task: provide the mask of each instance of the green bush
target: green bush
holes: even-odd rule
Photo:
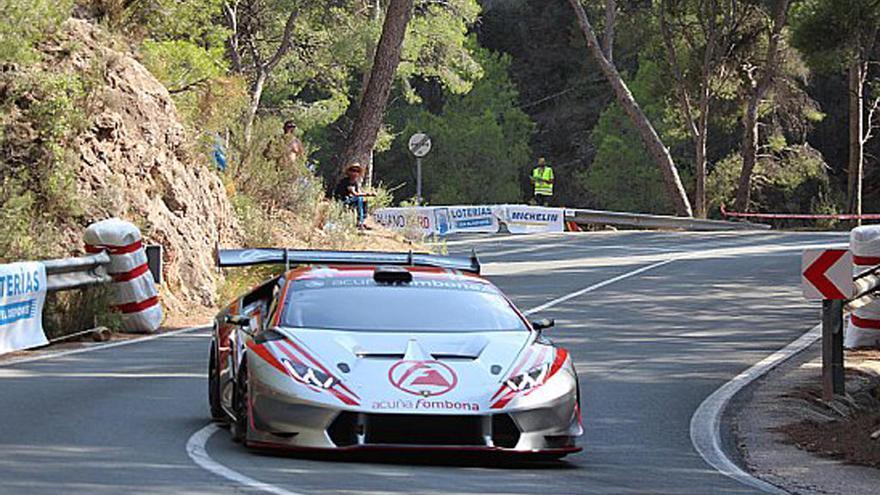
[[[833,194],[827,172],[828,167],[820,153],[808,145],[790,146],[777,154],[759,160],[753,172],[750,210],[768,212],[795,213],[838,213],[837,202]],[[736,153],[725,158],[717,164],[707,179],[707,195],[710,209],[717,211],[723,205],[731,205],[734,201],[742,163],[740,154]],[[833,223],[825,222],[819,226],[832,227]]]
[[[56,28],[62,20],[66,19],[73,3],[71,0],[0,0],[0,58],[0,64],[12,63],[21,64],[27,64],[35,62],[39,58],[33,47],[39,41],[49,32]]]
[[[78,75],[69,73],[51,74],[33,67],[0,75],[0,130],[0,182],[3,186],[0,192],[0,260],[30,259],[50,256],[58,252],[57,234],[59,223],[74,219],[83,213],[83,208],[76,191],[73,163],[74,155],[72,144],[75,137],[86,125],[85,113],[89,106],[89,82]]]

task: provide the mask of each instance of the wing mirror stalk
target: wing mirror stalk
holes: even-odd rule
[[[551,328],[555,326],[555,320],[548,318],[543,318],[543,319],[532,321],[531,324],[534,330],[541,332],[546,329]]]
[[[239,327],[247,333],[250,333],[250,328],[251,320],[249,317],[241,315],[226,315],[225,319],[226,323]]]

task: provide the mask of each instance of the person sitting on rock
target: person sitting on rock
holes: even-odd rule
[[[355,162],[345,168],[345,174],[336,185],[333,194],[334,198],[342,202],[346,205],[355,208],[357,212],[357,225],[359,230],[370,229],[366,225],[366,197],[375,196],[375,194],[362,191],[361,186],[363,174],[363,168],[359,163]]]

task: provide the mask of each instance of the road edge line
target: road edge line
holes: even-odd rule
[[[289,491],[274,485],[256,480],[223,465],[216,461],[207,453],[206,446],[210,438],[221,428],[211,423],[192,434],[186,442],[186,451],[191,460],[202,469],[245,487],[276,495],[304,495],[299,493]]]
[[[7,361],[0,362],[0,368],[23,364],[84,353],[147,342],[159,339],[210,328],[211,327],[207,325],[191,327],[161,333],[153,334],[127,340],[114,342],[87,347],[63,351],[52,352],[35,356],[24,357]]]
[[[724,452],[721,439],[721,419],[732,399],[745,388],[777,367],[803,351],[821,337],[821,325],[817,325],[786,346],[770,355],[738,375],[717,389],[703,401],[692,416],[690,424],[690,436],[692,444],[701,457],[718,472],[741,483],[770,494],[781,495],[789,495],[787,491],[752,475],[741,468]]]

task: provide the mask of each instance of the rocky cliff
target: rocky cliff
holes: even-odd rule
[[[94,107],[88,110],[88,130],[77,137],[76,183],[78,192],[86,198],[85,222],[116,216],[133,222],[141,227],[146,239],[164,246],[165,303],[173,309],[182,309],[191,304],[207,306],[214,303],[218,280],[213,264],[213,252],[217,244],[234,245],[238,243],[236,219],[220,178],[210,169],[205,153],[196,153],[166,88],[157,80],[130,54],[111,48],[105,33],[85,20],[70,19],[66,22],[51,46],[44,50],[59,68],[82,72],[101,72],[100,83],[93,91]]]

